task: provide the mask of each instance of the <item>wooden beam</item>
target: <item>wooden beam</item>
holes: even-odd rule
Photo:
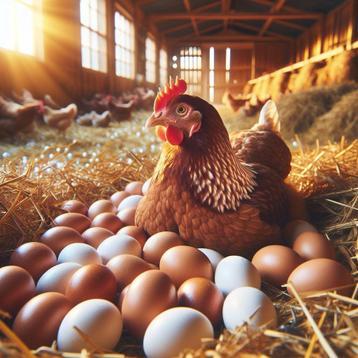
[[[265,20],[269,18],[273,18],[273,20],[282,20],[305,19],[318,19],[321,15],[318,13],[313,12],[299,13],[272,13],[272,14],[256,12],[234,12],[227,14],[217,13],[219,14],[211,13],[195,13],[190,14],[182,13],[154,13],[149,15],[148,18],[151,21],[158,22],[172,20],[190,20],[192,16],[195,20],[223,20],[227,19],[240,20]]]
[[[278,24],[301,31],[303,31],[307,30],[308,27],[298,24],[282,20],[276,20],[275,22]]]
[[[190,0],[183,0],[184,4],[184,6],[186,9],[186,10],[191,17],[190,16],[191,21],[194,31],[195,35],[200,35],[199,31],[195,18],[191,16],[192,12],[191,9]]]
[[[275,13],[281,10],[284,5],[286,0],[276,0],[273,4],[273,5],[269,11],[271,13]],[[264,34],[270,26],[273,21],[273,18],[268,18],[264,23],[259,33],[260,36],[264,35]]]
[[[217,6],[221,3],[221,0],[219,0],[210,3],[206,5],[201,6],[192,10],[193,13],[197,13],[201,11],[206,11]],[[191,23],[187,23],[185,24],[177,25],[177,26],[170,28],[167,29],[162,32],[165,35],[174,32],[191,27],[192,25]],[[202,21],[197,21],[197,24],[204,22]]]
[[[246,35],[224,34],[216,34],[218,35],[200,36],[193,36],[187,37],[189,36],[175,38],[175,41],[180,42],[197,42],[195,43],[204,42],[230,42],[234,43],[239,42],[280,42],[277,38],[273,37],[264,36],[250,35]]]
[[[257,32],[257,34],[259,33],[260,29],[261,28],[252,25],[240,22],[234,22],[236,23],[232,23],[232,25],[239,27]],[[287,41],[291,41],[295,39],[294,38],[286,35],[279,34],[275,32],[270,31],[266,31],[266,34],[276,37],[279,39]]]
[[[211,31],[222,28],[222,24],[218,24],[207,27],[206,29],[202,30],[200,36],[195,37],[197,38],[202,38],[202,34],[203,35]],[[176,40],[174,41],[182,41],[189,40],[193,38],[193,36],[194,35],[191,34],[187,35],[179,37],[173,37],[171,38]]]
[[[221,10],[223,14],[228,14],[231,6],[231,0],[222,0],[221,6]],[[227,30],[228,25],[229,21],[229,19],[225,19],[224,22],[224,30]]]
[[[265,0],[250,0],[251,2],[258,3],[258,4],[266,6],[271,8],[274,4],[273,1]],[[289,12],[297,12],[295,13],[301,12],[303,13],[304,11],[300,9],[291,6],[285,5],[284,5],[282,9],[283,10]]]

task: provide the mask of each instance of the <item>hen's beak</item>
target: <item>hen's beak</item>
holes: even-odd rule
[[[201,120],[202,116],[199,111],[193,111],[190,117],[182,121],[178,121],[169,117],[162,115],[162,112],[158,113],[154,113],[148,118],[146,122],[145,127],[150,128],[148,127],[162,126],[168,128],[169,126],[173,126],[182,131],[190,138],[194,134],[200,130],[201,126]]]
[[[165,120],[162,119],[164,119],[162,116],[162,112],[161,112],[157,114],[154,111],[152,114],[147,120],[145,124],[146,129],[147,128],[154,127],[158,125],[166,126],[165,125]]]

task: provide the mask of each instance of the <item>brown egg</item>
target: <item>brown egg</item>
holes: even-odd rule
[[[128,226],[126,226],[120,229],[117,234],[125,234],[130,236],[137,240],[140,244],[143,249],[143,247],[147,239],[147,237],[143,229],[139,227],[132,225]]]
[[[78,200],[70,200],[66,201],[62,204],[61,209],[68,212],[80,213],[81,214],[86,215],[88,210],[87,206],[85,204]]]
[[[338,290],[339,293],[349,296],[353,292],[354,284],[353,286],[354,281],[350,272],[340,263],[331,259],[323,258],[307,261],[298,266],[290,275],[287,282],[291,282],[299,293],[307,292],[329,290],[336,289],[334,288],[347,285],[351,285],[352,286],[344,289]],[[291,294],[290,289],[288,289],[289,293]]]
[[[284,238],[287,243],[291,244],[298,235],[304,232],[317,232],[317,229],[312,225],[306,221],[302,220],[293,220],[286,225],[282,233]]]
[[[124,255],[119,255],[114,257],[108,262],[106,266],[112,271],[116,278],[119,290],[121,290],[126,286],[130,284],[137,276],[143,272],[151,269],[148,263],[139,257],[132,255],[126,254],[122,254]]]
[[[101,227],[109,230],[114,233],[118,231],[119,229],[123,227],[123,224],[119,217],[116,214],[107,212],[109,213],[103,213],[99,214],[93,219],[91,227]]]
[[[48,230],[40,237],[40,241],[52,249],[57,256],[61,250],[66,246],[72,243],[81,243],[85,242],[79,232],[72,228],[63,226],[56,226]]]
[[[158,270],[149,270],[141,274],[134,279],[124,297],[122,305],[122,314],[125,326],[134,337],[142,338],[149,323],[160,313],[176,305],[177,301],[176,289],[168,276],[164,273]]]
[[[80,233],[81,233],[91,226],[91,220],[86,216],[82,214],[76,213],[66,213],[56,217],[54,220],[54,225],[57,226],[65,226],[70,227],[76,230]]]
[[[222,293],[214,283],[207,279],[198,277],[185,280],[178,290],[178,306],[185,306],[193,308],[203,313],[211,322],[215,326],[220,322],[223,303],[224,298]]]
[[[8,313],[14,316],[25,303],[35,295],[35,284],[33,279],[31,275],[24,269],[20,267],[11,265],[0,268],[0,310]]]
[[[155,234],[148,238],[146,242],[143,247],[143,256],[145,260],[158,266],[161,258],[165,251],[175,246],[179,246],[184,244],[184,243],[178,234],[173,232],[166,231],[160,232]]]
[[[120,211],[119,211],[117,215],[121,222],[123,222],[126,226],[130,225],[131,226],[135,225],[135,218],[136,208],[127,208]]]
[[[90,264],[82,267],[75,272],[68,283],[66,290],[66,296],[74,303],[78,303],[89,299],[100,298],[114,302],[117,285],[116,278],[109,268],[105,266],[96,264]]]
[[[122,311],[122,306],[124,298],[127,293],[130,286],[131,285],[129,285],[125,287],[121,292],[118,297],[118,301],[117,305],[120,311]]]
[[[20,266],[29,272],[35,281],[46,271],[57,263],[56,255],[54,253],[49,247],[42,243],[36,242],[30,242],[22,245],[17,248],[12,254],[10,258],[10,265]]]
[[[94,219],[99,214],[108,212],[112,213],[116,213],[117,209],[116,208],[110,200],[103,199],[95,201],[89,208],[88,211],[88,215],[90,219]]]
[[[119,212],[125,209],[132,208],[138,208],[136,207],[140,204],[139,203],[143,197],[142,195],[131,195],[126,198],[119,204],[118,209]]]
[[[263,280],[277,286],[280,286],[286,283],[289,276],[294,269],[304,261],[296,252],[289,248],[281,245],[269,245],[257,251],[252,260],[253,264],[259,272]]]
[[[127,192],[123,191],[119,191],[112,194],[112,195],[110,199],[115,207],[118,207],[121,202],[127,197],[131,195]]]
[[[293,250],[297,252],[300,256],[306,260],[309,260],[317,258],[326,258],[335,259],[335,252],[332,243],[328,240],[320,233],[310,231],[312,232],[304,232],[298,235],[293,242]]]
[[[135,181],[127,184],[125,188],[125,191],[131,195],[142,195],[142,191],[143,183],[139,181]]]
[[[24,305],[17,315],[12,328],[15,334],[19,336],[29,348],[34,349],[43,346],[51,346],[52,342],[56,340],[58,330],[62,320],[72,307],[71,303],[65,295],[55,292],[46,292],[48,293],[43,293],[33,298]]]
[[[82,233],[82,237],[86,243],[90,245],[95,248],[96,248],[107,238],[114,235],[110,230],[100,227],[91,227]]]
[[[175,246],[166,251],[163,255],[160,261],[160,270],[167,274],[171,279],[177,288],[185,281],[190,278],[197,277],[203,277],[212,280],[213,272],[212,266],[208,258],[200,251],[194,247],[186,246]]]

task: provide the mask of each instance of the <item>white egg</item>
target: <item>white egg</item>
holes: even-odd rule
[[[215,283],[225,296],[230,293],[230,292],[239,287],[249,286],[252,287],[260,288],[261,284],[261,278],[259,272],[251,262],[245,258],[240,256],[227,256],[219,262],[215,272]]]
[[[117,255],[128,254],[134,255],[140,257],[141,255],[141,246],[137,240],[132,237],[128,235],[123,234],[119,234],[110,237],[106,239],[98,246],[97,251],[101,257],[104,263],[107,263],[111,259]]]
[[[92,299],[80,303],[71,309],[64,318],[59,328],[57,338],[58,348],[60,351],[79,352],[83,349],[92,350],[93,347],[85,341],[74,327],[76,327],[87,336],[97,346],[107,350],[112,350],[118,342],[122,333],[122,319],[119,309],[112,303],[103,299]]]
[[[196,349],[200,347],[202,338],[213,338],[214,332],[212,325],[207,317],[200,312],[194,309],[186,307],[176,307],[167,310],[161,313],[153,319],[147,328],[144,336],[143,347],[145,354],[148,358],[164,358],[176,356],[184,349]]]
[[[122,200],[118,207],[118,211],[129,208],[135,208],[137,207],[139,202],[143,197],[142,195],[130,195]]]
[[[73,262],[77,263],[81,265],[94,264],[101,264],[102,262],[100,257],[96,250],[88,244],[80,243],[73,243],[66,246],[60,253],[58,257],[58,263],[69,262]]]
[[[205,248],[199,248],[199,250],[205,254],[211,263],[213,268],[214,273],[216,269],[218,264],[224,257],[223,255],[214,250]]]
[[[81,266],[80,264],[73,262],[65,262],[52,267],[48,270],[42,275],[37,283],[36,290],[38,293],[47,292],[57,292],[65,294],[66,288],[68,282],[72,276]]]
[[[149,189],[151,182],[151,178],[147,179],[144,183],[142,187],[142,191],[143,195],[146,195]]]
[[[270,327],[275,327],[277,323],[277,317],[275,309],[270,299],[263,292],[256,288],[252,287],[241,287],[232,291],[225,299],[223,306],[223,320],[226,328],[232,330],[246,322],[250,327],[254,329],[266,324]]]

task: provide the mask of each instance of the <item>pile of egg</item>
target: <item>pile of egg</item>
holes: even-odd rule
[[[88,209],[81,201],[73,200],[65,202],[61,208],[66,212],[54,219],[54,226],[44,233],[37,242],[26,243],[20,246],[11,254],[10,265],[0,268],[0,310],[7,312],[14,318],[11,322],[13,331],[31,348],[51,345],[56,339],[58,350],[78,352],[85,348],[92,349],[93,345],[104,350],[111,350],[118,346],[123,328],[132,336],[143,341],[143,348],[146,356],[158,358],[175,355],[185,348],[199,348],[202,338],[213,338],[215,328],[222,324],[230,330],[245,323],[252,329],[262,326],[275,327],[277,322],[276,311],[269,297],[260,290],[262,280],[279,287],[289,281],[293,283],[298,292],[304,292],[329,289],[344,286],[349,287],[339,292],[350,294],[353,278],[349,271],[335,260],[335,254],[330,242],[311,225],[303,221],[293,221],[285,227],[284,235],[291,247],[272,245],[260,249],[251,261],[241,256],[223,256],[214,250],[187,246],[177,233],[169,232],[160,232],[148,238],[142,229],[134,225],[134,218],[137,205],[148,190],[149,180],[143,184],[139,182],[129,183],[124,190],[113,194],[110,199],[97,200]]]

